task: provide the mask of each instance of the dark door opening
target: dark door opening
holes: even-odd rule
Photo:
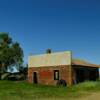
[[[86,81],[96,81],[99,77],[99,72],[98,68],[76,68],[74,69],[76,74],[75,79],[76,79],[76,83],[78,83]]]
[[[77,83],[82,82],[85,80],[85,73],[83,69],[77,69],[76,72],[76,81]]]
[[[37,72],[33,72],[33,83],[37,84],[38,83],[37,76]]]

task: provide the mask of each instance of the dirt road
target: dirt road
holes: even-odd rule
[[[100,92],[96,92],[98,93],[92,93],[91,95],[84,97],[77,99],[80,100],[100,100]]]
[[[63,99],[59,98],[49,98],[45,99],[47,98],[43,99],[42,98],[40,99],[35,99],[38,100],[100,100],[100,92],[95,92],[97,93],[92,93],[89,95],[83,96],[85,97],[76,98],[72,99],[74,98],[61,98]]]

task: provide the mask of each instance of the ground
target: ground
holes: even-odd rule
[[[91,95],[84,97],[78,100],[100,100],[100,92],[94,92],[96,93],[92,93]]]
[[[100,82],[86,82],[70,87],[60,87],[50,86],[36,85],[30,84],[26,82],[5,81],[0,81],[0,100],[74,100],[72,99],[77,100],[100,100]]]

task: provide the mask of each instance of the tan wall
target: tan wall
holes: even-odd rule
[[[54,79],[54,70],[59,70],[59,77],[60,79],[64,79],[66,81],[67,85],[71,85],[72,83],[72,77],[71,66],[70,65],[68,66],[63,65],[65,66],[56,66],[50,67],[52,66],[46,67],[36,67],[38,68],[34,67],[35,68],[30,67],[28,71],[28,81],[31,83],[33,83],[33,72],[37,72],[38,76],[38,84],[51,85],[56,85],[57,81],[55,80]]]
[[[33,56],[29,56],[28,61],[28,65],[29,69],[31,67],[35,67],[48,66],[46,67],[52,66],[65,65],[71,65],[71,52],[69,51],[64,51],[66,52],[62,52],[47,54],[45,54]]]

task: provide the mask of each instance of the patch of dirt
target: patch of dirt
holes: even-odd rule
[[[77,99],[78,100],[100,100],[100,92],[95,92],[97,93],[92,93],[91,95]]]

